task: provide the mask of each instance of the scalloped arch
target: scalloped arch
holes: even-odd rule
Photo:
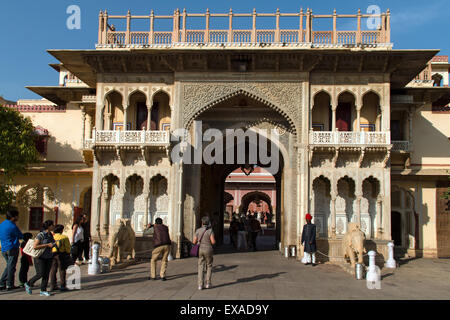
[[[294,134],[297,135],[297,128],[294,121],[291,118],[283,109],[269,101],[243,89],[239,89],[231,93],[223,95],[223,96],[203,106],[191,115],[185,125],[185,129],[189,128],[194,120],[202,113],[220,103],[237,96],[242,95],[253,99],[264,104],[270,108],[274,110],[283,116],[287,120],[290,125],[292,129]]]

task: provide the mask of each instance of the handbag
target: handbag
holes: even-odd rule
[[[199,255],[199,247],[201,242],[204,235],[208,229],[205,229],[205,230],[202,235],[200,239],[197,244],[196,244],[191,248],[190,252],[190,256],[194,257],[198,257]]]
[[[26,244],[24,248],[23,247],[23,252],[28,255],[34,258],[38,258],[42,255],[46,248],[36,249],[34,249],[34,239],[29,239]]]

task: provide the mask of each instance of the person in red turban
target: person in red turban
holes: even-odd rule
[[[302,262],[306,265],[312,263],[312,267],[316,265],[316,261],[315,252],[317,251],[316,246],[316,224],[311,223],[312,217],[308,212],[305,217],[307,223],[303,227],[302,237],[301,242],[304,247],[304,256]]]

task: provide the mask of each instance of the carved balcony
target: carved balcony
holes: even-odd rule
[[[170,135],[169,131],[146,131],[144,130],[136,131],[102,130],[93,130],[93,139],[87,139],[86,142],[87,146],[95,147],[101,145],[115,146],[124,145],[132,146],[133,145],[141,147],[149,146],[162,147],[167,147],[170,143]]]
[[[408,141],[392,141],[392,151],[399,152],[404,152],[406,153],[411,151],[411,143]]]
[[[148,160],[150,150],[168,153],[170,144],[170,131],[149,131],[143,130],[137,131],[101,130],[93,130],[92,137],[91,139],[85,139],[84,146],[84,150],[93,150],[94,157],[98,160],[101,159],[102,152],[115,152],[117,156],[122,162],[125,160],[127,152],[140,152],[144,159]]]
[[[319,145],[346,146],[383,146],[390,145],[390,132],[362,132],[340,131],[311,131],[310,134],[309,144],[314,145]]]
[[[342,154],[352,155],[358,167],[361,167],[365,158],[370,161],[373,161],[373,156],[381,157],[379,161],[385,168],[390,157],[391,144],[390,137],[390,132],[362,132],[339,131],[310,131],[309,141],[310,145],[309,161],[310,167],[313,163],[314,154],[326,153],[331,154],[331,163],[335,168],[341,153]]]

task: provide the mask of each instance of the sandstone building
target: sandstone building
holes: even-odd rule
[[[143,226],[161,216],[170,227],[174,257],[182,256],[182,243],[191,240],[202,215],[207,214],[222,223],[226,207],[225,178],[244,164],[184,164],[173,162],[170,156],[174,146],[171,136],[176,129],[185,128],[191,133],[189,143],[193,145],[198,141],[197,133],[214,127],[225,133],[226,129],[277,129],[276,148],[270,152],[279,154],[280,168],[273,176],[277,243],[299,248],[305,213],[311,212],[318,227],[319,247],[334,262],[342,261],[340,242],[349,222],[357,222],[366,235],[367,245],[385,256],[388,241],[394,240],[398,254],[431,257],[450,256],[449,221],[449,201],[440,197],[449,185],[450,153],[450,90],[448,86],[448,58],[436,55],[439,50],[394,50],[390,37],[390,11],[380,14],[378,28],[371,30],[365,27],[366,15],[316,14],[309,10],[292,13],[211,13],[193,14],[177,10],[171,15],[111,15],[106,11],[99,14],[98,40],[94,50],[48,50],[60,63],[51,65],[59,74],[59,86],[27,88],[47,99],[43,101],[20,101],[12,107],[29,116],[41,132],[42,162],[30,167],[27,175],[16,178],[17,205],[21,212],[20,228],[35,231],[42,220],[51,218],[70,226],[75,215],[84,212],[90,215],[92,236],[104,243],[112,224],[120,217],[130,218],[141,248],[145,247]],[[251,18],[252,24],[248,30],[234,29],[233,22],[242,17]],[[257,29],[258,17],[272,17],[276,24],[269,29]],[[341,19],[355,19],[357,30],[339,30]],[[282,21],[287,17],[298,19],[296,28],[282,29]],[[169,31],[159,31],[157,22],[169,19],[174,27]],[[203,18],[204,29],[190,29],[188,20]],[[136,30],[132,24],[138,20],[148,21],[149,30]],[[330,31],[316,31],[316,21],[329,21]],[[215,18],[227,19],[227,27],[215,28],[213,22]],[[220,222],[217,233],[220,240],[224,229]],[[121,31],[114,24],[126,26]],[[265,168],[258,158],[256,165]],[[225,155],[235,150],[225,149]]]

